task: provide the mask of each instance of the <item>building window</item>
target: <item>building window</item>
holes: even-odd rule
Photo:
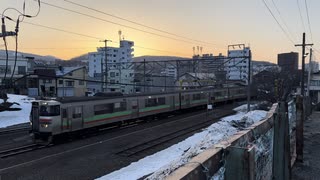
[[[114,57],[116,57],[115,53],[113,56]]]
[[[22,74],[22,75],[26,74],[26,66],[18,66],[18,74]]]
[[[5,65],[1,65],[0,68],[0,74],[5,74],[6,66]],[[8,65],[7,72],[7,74],[10,74],[11,72],[11,66]]]
[[[74,81],[66,81],[66,84],[64,84],[68,87],[73,87],[74,85]]]
[[[110,77],[115,77],[115,72],[110,72]]]
[[[63,84],[63,80],[59,80],[59,84]]]
[[[84,85],[84,81],[83,80],[79,80],[79,85]]]
[[[119,76],[119,73],[116,73],[116,76]]]

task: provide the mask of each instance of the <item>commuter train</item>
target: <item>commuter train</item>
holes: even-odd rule
[[[71,97],[57,98],[53,100],[37,100],[32,103],[32,108],[30,117],[31,129],[35,139],[39,139],[49,141],[56,135],[92,128],[105,125],[112,123],[123,123],[134,119],[146,117],[162,113],[168,113],[179,110],[187,109],[199,106],[204,106],[207,104],[211,104],[226,101],[241,99],[246,98],[246,87],[230,87],[226,88],[212,88],[197,90],[190,90],[161,93],[125,95],[112,96],[106,97],[101,96],[83,97]]]

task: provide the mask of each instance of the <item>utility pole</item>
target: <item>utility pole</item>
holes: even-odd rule
[[[309,70],[308,75],[307,90],[307,96],[310,96],[310,88],[311,74],[313,66],[312,63],[312,55],[313,51],[311,47],[310,49],[309,60]]]
[[[301,82],[301,94],[303,97],[305,93],[304,92],[304,81],[305,65],[305,56],[306,58],[305,51],[305,47],[307,46],[311,46],[314,44],[306,44],[305,39],[305,31],[303,34],[302,44],[297,44],[294,46],[302,46],[302,67]]]
[[[143,62],[144,64],[144,68],[143,73],[144,71],[143,75],[144,73],[143,77],[144,75],[144,94],[146,90],[146,63],[145,65],[146,61],[145,58]]]
[[[107,86],[108,76],[108,72],[107,57],[107,42],[113,42],[110,40],[104,39],[106,40],[102,40],[99,42],[104,42],[105,46],[105,67],[104,76],[102,74],[102,80],[103,78],[104,77],[103,84],[105,84],[105,85],[104,89],[102,86],[102,91],[105,92],[103,91],[107,91]],[[103,64],[102,62],[101,64]],[[103,73],[102,71],[101,73]],[[103,67],[102,68],[103,70]]]
[[[19,20],[17,21],[16,32],[10,31],[6,31],[5,18],[6,17],[2,17],[1,19],[2,21],[1,30],[0,37],[2,37],[4,42],[5,42],[6,45],[6,37],[9,36],[17,36],[17,28],[19,24]],[[7,85],[6,79],[8,68],[8,53],[6,56],[7,61],[6,59],[6,68],[4,76],[2,80],[2,84]],[[14,73],[13,71],[12,73]]]
[[[249,50],[248,69],[248,74],[247,81],[248,79],[247,94],[247,112],[251,111],[250,110],[251,93],[251,60],[252,56],[251,54],[251,50]]]

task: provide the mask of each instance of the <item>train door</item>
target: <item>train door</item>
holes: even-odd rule
[[[185,94],[185,99],[186,107],[190,107],[190,94]]]
[[[39,108],[38,103],[32,103],[31,117],[32,119],[31,118],[32,122],[32,130],[35,131],[39,131]]]
[[[66,108],[62,108],[61,119],[61,130],[64,131],[69,130],[71,129],[70,125],[71,127],[70,120],[70,115],[68,115],[68,109]]]
[[[169,96],[171,100],[169,101],[171,101],[171,105],[169,106],[171,106],[171,110],[175,110],[175,95],[171,95],[173,96]]]
[[[72,121],[71,123],[72,131],[80,129],[84,128],[83,127],[83,106],[74,106],[76,107],[72,107]]]
[[[132,118],[137,118],[139,114],[139,106],[138,99],[135,99],[131,101],[132,116]]]

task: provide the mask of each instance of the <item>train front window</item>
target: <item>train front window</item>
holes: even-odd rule
[[[56,105],[52,106],[40,106],[40,116],[59,116],[60,114],[60,105]]]

